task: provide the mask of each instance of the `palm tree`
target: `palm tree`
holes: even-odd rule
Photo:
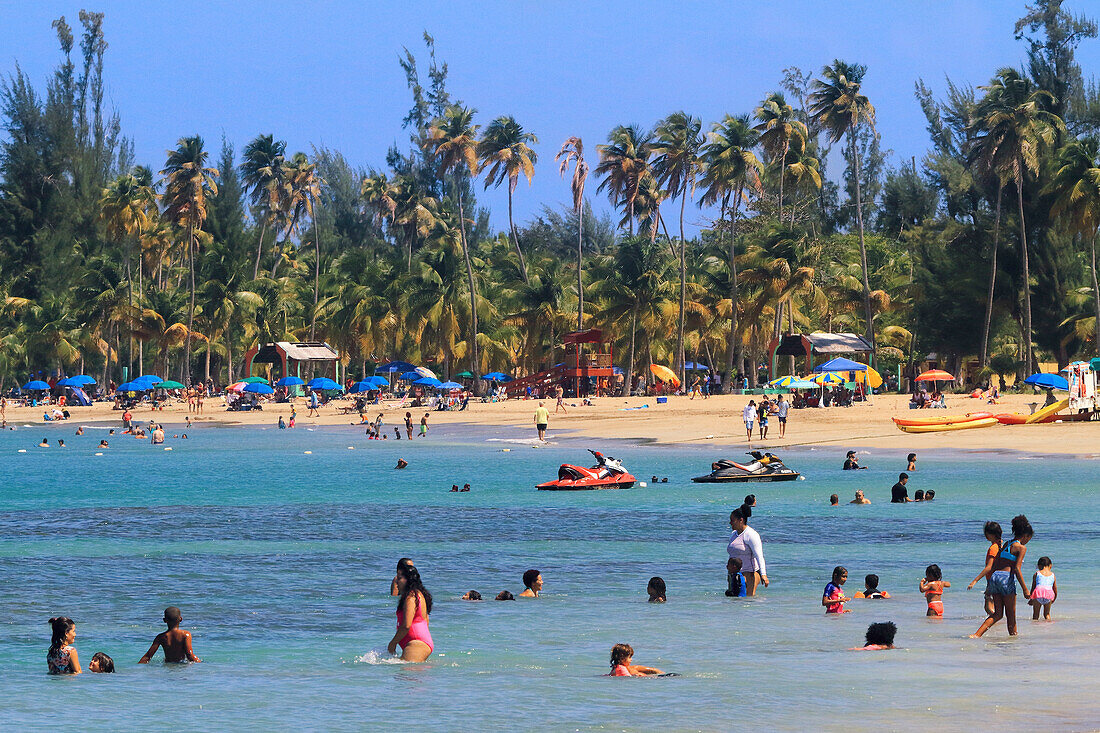
[[[573,162],[574,168],[571,184],[574,209],[578,223],[577,258],[578,330],[582,330],[584,315],[583,269],[582,265],[583,253],[583,223],[584,189],[590,165],[584,160],[582,139],[574,135],[565,141],[555,159],[560,162],[559,174],[564,177],[570,163]]]
[[[1096,336],[1095,345],[1100,356],[1100,285],[1097,274],[1096,239],[1100,225],[1100,142],[1094,137],[1070,140],[1057,154],[1057,169],[1048,190],[1056,197],[1051,213],[1053,217],[1066,216],[1071,231],[1089,240],[1091,272],[1096,318],[1094,323]]]
[[[177,150],[169,151],[165,167],[160,173],[166,177],[166,188],[162,198],[166,206],[165,215],[187,230],[187,255],[190,277],[190,297],[187,328],[188,335],[193,332],[195,304],[195,273],[194,258],[197,234],[206,220],[206,196],[216,196],[218,188],[215,179],[219,171],[205,166],[208,156],[200,136],[180,138]],[[191,338],[187,337],[183,370],[185,377],[190,375],[190,350]]]
[[[1027,175],[1038,171],[1041,147],[1052,145],[1064,123],[1046,109],[1054,100],[1048,91],[1034,88],[1031,82],[1014,69],[1001,69],[988,86],[980,87],[986,94],[976,107],[975,117],[993,169],[1006,178],[1012,176],[1017,192],[1024,299],[1024,370],[1029,373],[1033,371],[1032,326],[1029,259],[1026,232],[1026,219],[1023,204],[1023,185]]]
[[[525,283],[529,281],[525,259],[519,241],[513,218],[513,195],[521,173],[531,182],[538,156],[527,144],[539,142],[534,134],[525,132],[520,124],[511,116],[501,116],[491,122],[487,127],[477,147],[477,155],[483,167],[487,168],[485,187],[498,186],[506,179],[508,180],[508,208],[510,233],[519,260],[520,270]]]
[[[806,153],[805,148],[805,143],[801,142],[791,146],[784,169],[784,173],[794,193],[804,189],[814,192],[820,191],[823,182],[818,159]],[[795,222],[796,206],[791,205],[790,226],[793,227]]]
[[[135,244],[138,251],[138,299],[140,303],[143,294],[142,261],[140,254],[142,237],[150,230],[157,216],[155,197],[152,187],[132,172],[119,176],[104,189],[98,204],[100,220],[104,223],[108,237],[119,243],[126,243],[126,265],[128,288],[128,298],[132,306],[130,262],[131,245]],[[143,369],[143,344],[139,339],[139,374]],[[130,349],[131,369],[133,353]],[[131,334],[131,348],[133,343]]]
[[[738,331],[738,277],[736,255],[738,217],[746,185],[759,188],[762,165],[752,150],[758,142],[758,135],[751,127],[747,115],[736,116],[726,115],[722,122],[715,123],[702,152],[704,170],[701,183],[705,190],[700,202],[705,205],[720,204],[720,221],[724,223],[727,211],[732,211],[728,251],[729,281],[729,296],[732,305],[729,336],[725,362],[725,382],[727,389],[731,389],[735,365],[741,364],[741,341]]]
[[[291,214],[287,229],[287,237],[299,226],[303,217],[308,216],[313,222],[315,252],[313,305],[309,333],[310,342],[315,339],[317,309],[320,295],[320,243],[319,228],[316,221],[316,200],[325,181],[316,173],[316,164],[310,162],[304,153],[297,152],[285,166],[288,191],[286,198],[287,209]],[[278,262],[278,258],[271,271],[274,279]]]
[[[478,324],[475,304],[477,295],[466,233],[462,177],[464,173],[476,176],[478,169],[478,152],[477,133],[480,126],[473,124],[474,109],[453,105],[446,110],[443,117],[433,122],[427,144],[439,163],[440,176],[451,172],[453,188],[456,194],[459,210],[459,226],[461,243],[467,276],[470,306],[471,332],[471,374],[478,375],[480,362],[477,348]]]
[[[686,252],[686,241],[684,233],[684,213],[687,200],[694,190],[696,177],[700,167],[699,152],[704,140],[701,131],[702,121],[680,110],[671,114],[658,124],[655,133],[654,149],[658,153],[653,163],[658,180],[667,190],[680,199],[679,229],[680,291],[679,318],[675,362],[681,381],[684,381],[684,342],[687,283]]]
[[[242,184],[250,191],[251,201],[263,211],[263,219],[254,267],[253,280],[258,277],[264,237],[268,227],[281,209],[281,193],[283,189],[286,142],[274,140],[273,135],[259,135],[246,146],[243,152],[244,159],[240,167]]]
[[[855,183],[855,199],[866,317],[866,333],[872,345],[872,367],[875,363],[875,335],[873,325],[874,316],[872,308],[865,241],[861,189],[862,171],[858,155],[857,136],[859,127],[865,123],[874,127],[875,109],[860,89],[866,70],[866,66],[835,60],[832,65],[824,67],[821,79],[814,79],[813,92],[810,96],[812,118],[834,144],[847,134],[852,158]]]
[[[778,199],[778,219],[782,222],[783,214],[784,184],[783,167],[793,139],[799,137],[804,140],[808,137],[808,131],[804,123],[797,119],[795,110],[785,100],[781,92],[773,92],[765,98],[760,107],[755,110],[754,115],[758,122],[755,128],[760,134],[760,142],[773,161],[778,161],[780,169]]]
[[[618,126],[609,133],[608,144],[597,146],[601,161],[594,172],[604,178],[596,192],[607,190],[612,203],[617,207],[622,206],[625,210],[629,236],[634,234],[635,203],[644,178],[650,171],[650,159],[652,152],[652,135],[635,126]]]

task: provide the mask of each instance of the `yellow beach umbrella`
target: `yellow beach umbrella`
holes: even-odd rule
[[[813,377],[812,381],[819,385],[837,385],[845,383],[845,379],[837,373],[831,372],[824,372]]]
[[[865,383],[870,387],[874,389],[878,388],[884,383],[880,373],[868,365],[866,372],[854,372],[855,377],[854,381],[858,383]]]
[[[674,372],[670,369],[662,365],[654,364],[650,367],[652,372],[657,378],[670,383],[677,389],[680,385],[680,381]]]

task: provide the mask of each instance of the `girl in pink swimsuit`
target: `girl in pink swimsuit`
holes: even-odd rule
[[[398,619],[396,632],[387,649],[394,655],[399,644],[402,650],[401,658],[406,661],[421,662],[426,660],[434,650],[434,645],[429,629],[429,616],[432,605],[432,597],[424,587],[417,569],[410,565],[399,568],[397,581],[400,597],[396,614]]]

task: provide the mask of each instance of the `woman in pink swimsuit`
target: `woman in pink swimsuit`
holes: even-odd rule
[[[400,595],[397,611],[397,631],[388,646],[389,653],[395,655],[398,644],[402,649],[401,660],[413,662],[423,662],[432,654],[434,647],[428,624],[432,603],[432,596],[424,587],[417,569],[411,565],[400,568],[396,578]]]

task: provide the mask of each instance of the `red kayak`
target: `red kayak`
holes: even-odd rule
[[[606,456],[597,451],[589,450],[596,457],[597,465],[589,468],[564,463],[559,468],[557,480],[543,483],[536,486],[537,490],[576,490],[621,489],[630,488],[636,483],[636,478],[626,471],[619,460]]]

